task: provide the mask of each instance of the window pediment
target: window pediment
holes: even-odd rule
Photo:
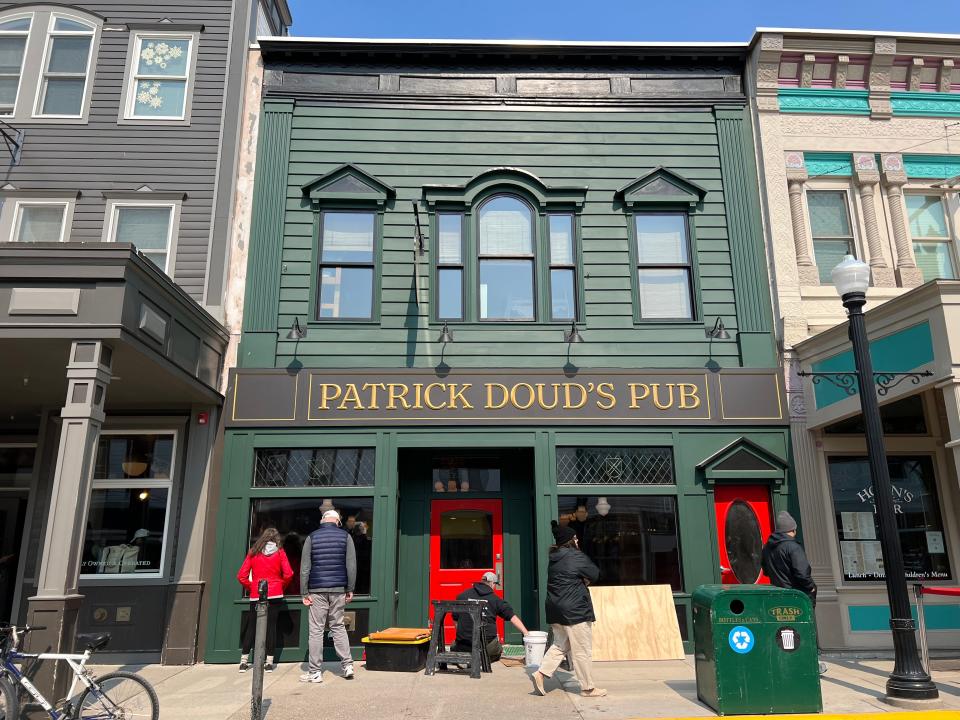
[[[659,166],[618,189],[615,194],[616,199],[632,207],[667,205],[686,205],[693,208],[703,200],[707,191],[699,185],[664,167]]]
[[[717,451],[697,464],[697,468],[703,472],[708,484],[712,484],[718,480],[730,480],[740,482],[747,480],[771,480],[779,484],[785,480],[788,463],[782,458],[746,438],[741,437]]]
[[[394,188],[354,164],[345,164],[317,178],[302,186],[303,195],[311,200],[312,204],[319,205],[324,203],[347,202],[373,203],[382,208],[388,200],[397,196]]]
[[[428,206],[432,208],[439,204],[454,204],[468,209],[478,201],[498,192],[508,192],[519,189],[526,193],[542,207],[561,205],[572,206],[579,209],[584,204],[587,186],[548,186],[536,175],[524,169],[511,167],[496,167],[485,170],[461,185],[428,185],[423,187],[423,196]]]

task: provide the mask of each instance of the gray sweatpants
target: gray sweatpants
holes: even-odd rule
[[[309,672],[322,671],[324,630],[328,627],[337,653],[341,660],[341,666],[345,669],[353,664],[349,641],[343,618],[346,602],[345,593],[309,593],[312,603],[309,607]]]

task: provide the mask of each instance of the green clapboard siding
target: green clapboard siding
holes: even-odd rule
[[[278,173],[258,164],[258,176],[286,177],[285,195],[258,184],[261,206],[284,207],[279,283],[254,285],[273,292],[279,338],[275,345],[247,342],[241,349],[241,366],[285,366],[295,361],[314,367],[434,367],[440,360],[439,327],[430,314],[430,247],[420,261],[420,307],[415,302],[413,251],[414,219],[411,202],[421,200],[424,185],[463,183],[482,171],[497,167],[519,167],[536,175],[549,186],[587,186],[586,201],[578,218],[582,243],[582,332],[587,341],[569,351],[562,339],[563,323],[505,324],[454,323],[455,342],[446,348],[444,360],[459,367],[560,367],[569,361],[580,366],[699,367],[712,360],[722,366],[769,365],[769,357],[750,357],[736,340],[707,342],[702,328],[720,316],[734,339],[739,328],[769,333],[769,308],[756,309],[756,301],[766,302],[766,282],[738,293],[734,282],[762,271],[764,263],[759,247],[729,243],[728,217],[736,216],[738,239],[755,221],[750,197],[756,191],[734,187],[726,176],[752,141],[740,131],[743,113],[727,111],[723,134],[713,111],[634,112],[478,110],[455,107],[435,109],[421,108],[322,107],[296,104],[290,120],[288,161]],[[298,343],[284,339],[295,318],[309,319],[316,286],[312,276],[314,215],[302,197],[301,186],[347,162],[356,165],[397,190],[383,212],[379,312],[372,322],[310,322],[308,337]],[[660,164],[706,189],[706,198],[693,216],[699,299],[696,321],[635,323],[633,278],[628,243],[627,216],[614,200],[614,191]],[[421,203],[422,231],[430,238],[430,216]],[[753,165],[745,163],[734,182],[745,183]],[[731,214],[727,191],[742,210]],[[282,165],[282,156],[274,156],[272,165]],[[745,263],[738,274],[731,262]],[[750,313],[746,325],[737,314]],[[271,307],[264,298],[256,306]]]

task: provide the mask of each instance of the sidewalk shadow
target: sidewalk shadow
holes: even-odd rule
[[[850,670],[862,672],[885,678],[889,677],[890,672],[866,665],[857,660],[849,660],[831,659],[830,663],[841,667]],[[960,697],[960,690],[944,680],[938,680],[934,677],[934,681],[937,686],[939,691],[951,695]],[[827,675],[823,675],[821,679],[835,680]],[[881,693],[880,697],[884,697]]]
[[[696,680],[667,680],[663,684],[685,699],[698,706],[713,711],[710,707],[701,701],[698,696]]]
[[[867,696],[882,703],[883,701],[884,693],[868,688],[863,685],[859,685],[842,680],[834,677],[830,677],[828,673],[820,676],[821,683],[826,682],[846,688],[853,691],[859,695]]]

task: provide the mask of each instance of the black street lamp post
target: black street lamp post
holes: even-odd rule
[[[904,565],[893,501],[893,492],[883,440],[883,433],[863,312],[869,280],[869,267],[864,263],[848,256],[833,270],[832,277],[848,313],[849,329],[860,392],[861,407],[878,521],[886,585],[891,614],[890,624],[894,647],[894,668],[886,682],[887,698],[898,700],[933,700],[938,698],[938,689],[922,665],[918,654]]]

